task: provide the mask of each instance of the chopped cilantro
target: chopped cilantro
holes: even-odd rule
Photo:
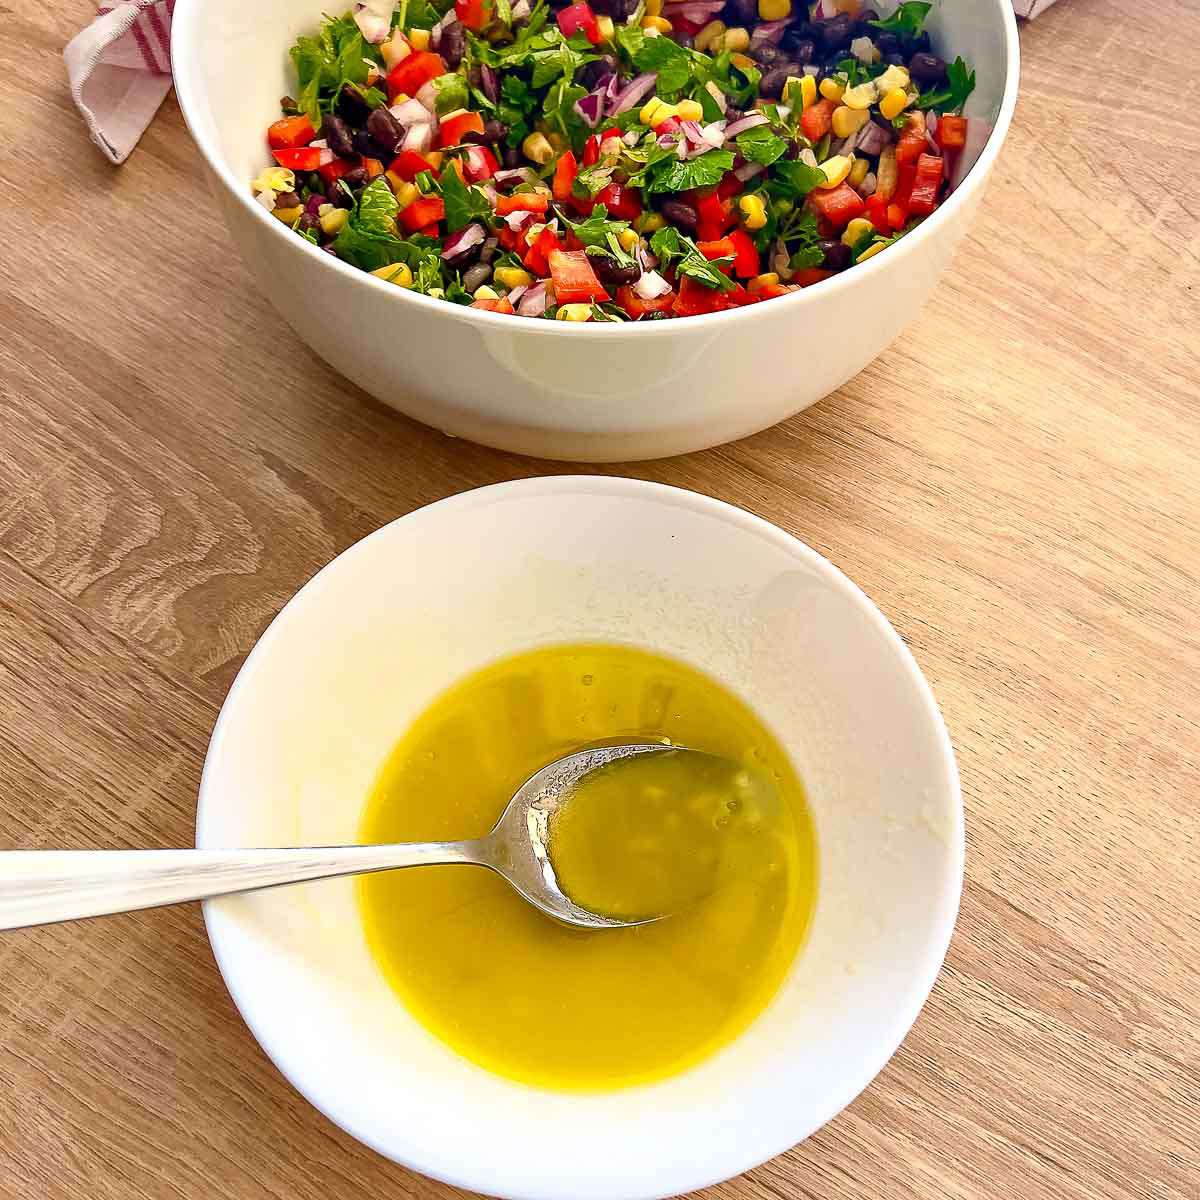
[[[699,250],[695,242],[680,233],[675,226],[666,226],[653,234],[650,241],[651,250],[663,266],[668,266],[675,261],[677,274],[689,276],[709,287],[724,291],[729,290],[734,286],[732,281],[719,270],[719,266],[731,264],[732,256],[709,261]]]
[[[933,6],[928,0],[904,0],[889,17],[869,22],[881,31],[893,33],[901,37],[914,39],[921,34],[926,19]]]
[[[787,142],[773,133],[768,125],[759,125],[736,136],[736,143],[739,151],[748,160],[768,166],[780,158],[787,148]]]
[[[823,170],[797,159],[776,162],[773,167],[768,186],[772,194],[792,199],[805,196],[820,184],[825,183],[827,178]]]
[[[320,128],[323,113],[331,110],[337,95],[344,83],[364,85],[367,77],[367,58],[380,63],[377,49],[366,43],[354,19],[348,15],[337,19],[325,17],[317,37],[300,37],[289,52],[299,80],[297,108],[308,115],[315,128]]]
[[[443,171],[441,182],[442,197],[445,207],[445,218],[449,232],[457,232],[477,220],[485,220],[492,215],[492,207],[486,195],[478,187],[466,185],[454,169]]]
[[[947,69],[947,86],[935,92],[926,93],[918,98],[916,106],[922,109],[932,109],[939,113],[961,112],[966,100],[973,91],[976,83],[976,73],[969,69],[960,55]]]
[[[386,180],[381,175],[363,188],[342,229],[333,243],[333,248],[338,257],[353,265],[369,271],[396,262],[405,261],[410,252],[409,243],[395,235],[394,218],[399,206]]]
[[[659,95],[677,92],[683,89],[692,77],[692,59],[689,52],[670,39],[662,36],[648,39],[643,38],[643,42],[634,59],[635,64],[640,72],[654,72],[657,76],[656,90]]]
[[[722,149],[714,149],[688,160],[680,160],[675,154],[648,167],[649,177],[645,190],[650,193],[678,192],[718,184],[726,172],[732,168],[735,156],[732,152]]]
[[[616,234],[627,228],[629,223],[623,220],[610,219],[605,204],[595,204],[588,219],[580,222],[572,222],[560,209],[559,214],[564,223],[585,247],[597,247],[610,252],[609,239],[616,240]]]
[[[454,73],[447,73],[434,79],[435,105],[437,114],[444,115],[458,109],[465,109],[468,104],[468,85],[464,76]]]
[[[576,196],[582,199],[593,198],[611,182],[614,171],[614,164],[610,163],[598,163],[580,170],[573,181],[573,191]]]

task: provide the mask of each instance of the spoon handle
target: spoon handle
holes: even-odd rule
[[[203,899],[317,879],[420,865],[451,863],[487,864],[486,842],[470,841],[299,848],[207,850],[0,851],[0,931]]]

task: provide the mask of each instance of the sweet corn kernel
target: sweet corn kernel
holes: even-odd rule
[[[713,20],[703,26],[694,38],[694,48],[698,51],[707,53],[715,41],[723,36],[727,30],[725,24],[719,20]]]
[[[882,200],[887,201],[894,195],[898,179],[898,168],[894,145],[888,145],[881,152],[877,169],[875,195],[879,196]]]
[[[629,227],[620,231],[617,235],[618,242],[623,250],[631,254],[636,248],[640,241],[638,233]]]
[[[404,287],[412,286],[413,278],[411,270],[405,263],[394,263],[369,272],[373,275],[388,282]]]
[[[556,319],[560,320],[580,322],[591,320],[591,305],[584,303],[573,303],[560,306],[556,314]]]
[[[380,47],[380,52],[389,71],[412,52],[409,45],[403,36],[395,36],[382,43]]]
[[[278,167],[267,167],[253,180],[251,186],[253,192],[258,193],[270,191],[276,193],[294,190],[295,180],[294,173],[289,169]]]
[[[646,0],[645,7],[645,15],[653,16],[657,16],[661,15],[663,10],[664,0]]]
[[[607,41],[612,41],[615,33],[614,23],[610,15],[598,15],[596,18],[597,28],[603,39]]]
[[[805,74],[800,80],[800,93],[802,104],[802,110],[806,110],[816,102],[817,96],[817,86],[815,77]]]
[[[766,287],[777,285],[780,281],[779,274],[772,272],[757,275],[747,283],[747,290],[752,293],[756,293]]]
[[[842,105],[833,112],[832,119],[832,130],[835,137],[840,138],[848,137],[863,127],[870,119],[869,111],[853,109]]]
[[[874,231],[874,224],[866,218],[859,217],[851,220],[846,227],[841,238],[842,242],[849,247],[855,246],[865,235]]]
[[[549,142],[556,154],[560,154],[568,148],[568,143],[565,137],[560,133],[556,131],[552,131],[546,135]]]
[[[697,122],[703,120],[703,109],[699,102],[688,99],[678,101],[676,107],[676,114],[680,120],[685,120]]]
[[[820,165],[826,177],[825,181],[816,185],[821,188],[832,188],[838,186],[846,179],[853,164],[853,156],[837,155],[828,159]]]
[[[332,205],[322,205],[319,216],[320,224],[323,232],[331,237],[337,235],[346,224],[350,212],[346,209],[333,207]]]
[[[650,234],[665,227],[665,219],[661,214],[647,211],[642,213],[635,221],[635,227],[641,234]]]
[[[860,159],[856,158],[851,168],[848,178],[848,182],[853,186],[857,188],[862,184],[869,172],[870,164],[868,160],[864,158]]]
[[[494,272],[494,277],[496,281],[508,289],[532,284],[533,278],[529,272],[517,267],[497,267]]]
[[[884,95],[896,88],[907,88],[910,82],[910,76],[907,69],[898,65],[890,65],[884,73],[877,77],[874,83],[880,95]]]
[[[750,42],[750,34],[744,27],[734,27],[727,30],[722,41],[722,50],[733,52],[742,52],[748,49]]]
[[[867,81],[854,87],[845,89],[840,98],[843,104],[853,109],[860,110],[868,109],[876,101],[878,94],[876,83],[872,81]]]
[[[749,231],[755,231],[764,227],[767,220],[765,209],[762,199],[758,195],[750,194],[741,197],[738,204],[741,215],[741,221],[745,229]]]
[[[663,17],[659,16],[645,16],[642,22],[642,29],[645,31],[653,30],[660,34],[667,34],[673,31],[673,27],[670,21]]]
[[[885,119],[892,120],[907,108],[910,102],[908,94],[902,88],[897,88],[888,92],[880,102],[880,113]]]
[[[293,225],[297,219],[301,216],[304,210],[302,206],[299,205],[288,208],[281,208],[277,207],[272,210],[272,214],[281,221],[289,226]]]
[[[419,197],[420,193],[418,188],[414,182],[402,182],[400,188],[395,191],[395,195],[398,205],[398,212],[404,209]]]
[[[743,53],[738,52],[731,55],[731,64],[740,70],[744,70],[748,68],[756,68],[757,64],[754,59]]]
[[[535,132],[526,136],[522,143],[522,150],[526,157],[539,165],[544,165],[553,157],[554,153],[552,145],[545,135],[539,132]]]
[[[887,243],[883,241],[879,241],[870,246],[858,256],[856,261],[860,263],[877,254],[886,248]]]
[[[824,98],[834,101],[840,101],[846,89],[845,84],[839,80],[829,76],[820,81],[819,90]]]
[[[479,300],[484,299],[495,300],[500,298],[498,293],[491,287],[485,284],[476,289],[472,294],[474,300]]]
[[[784,19],[790,17],[792,10],[791,0],[758,0],[758,11],[761,20],[769,22]]]
[[[432,150],[424,152],[424,156],[433,171],[440,171],[445,157],[444,152],[440,150]]]
[[[431,35],[431,31],[423,29],[411,29],[407,35],[409,42],[414,50],[421,51],[427,51],[429,47]]]
[[[642,107],[639,112],[639,120],[641,123],[649,126],[655,123],[654,119],[657,112],[660,107],[664,107],[663,101],[656,96],[652,96]]]

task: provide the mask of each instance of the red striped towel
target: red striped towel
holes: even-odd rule
[[[100,6],[97,18],[68,44],[64,52],[72,96],[86,123],[92,139],[111,162],[120,163],[129,155],[170,89],[170,24],[176,0],[130,0],[124,3]],[[1012,0],[1018,16],[1034,17],[1056,0]]]

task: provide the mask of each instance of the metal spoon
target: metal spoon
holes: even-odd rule
[[[530,903],[560,921],[586,928],[611,928],[648,922],[616,920],[590,912],[571,901],[559,887],[548,848],[551,817],[585,775],[618,760],[646,754],[695,752],[658,744],[628,744],[578,751],[555,761],[532,776],[514,795],[490,833],[481,840],[305,848],[205,850],[0,851],[0,931],[259,890],[297,882],[423,865],[461,863],[486,867],[500,874]]]

